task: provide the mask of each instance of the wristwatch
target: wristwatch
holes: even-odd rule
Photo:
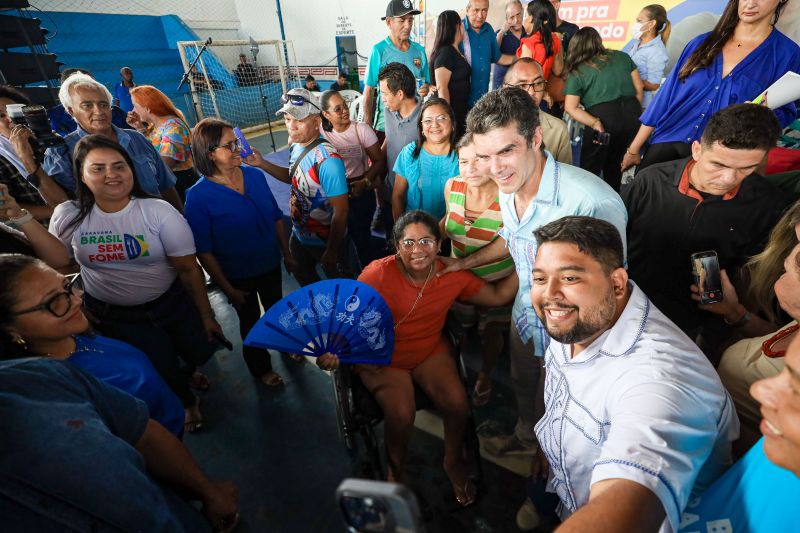
[[[13,228],[18,229],[23,225],[33,220],[33,216],[30,212],[25,209],[20,209],[20,216],[15,218],[10,218],[6,223]]]

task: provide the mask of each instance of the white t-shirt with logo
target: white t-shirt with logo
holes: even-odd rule
[[[50,222],[49,231],[63,242],[79,265],[86,292],[95,298],[114,305],[137,305],[157,299],[174,283],[177,274],[166,258],[191,255],[195,253],[195,245],[190,227],[180,213],[167,202],[159,199],[141,199],[133,198],[125,208],[115,213],[104,213],[96,204],[78,227],[67,228],[78,212],[78,206],[73,202],[65,202],[56,207]]]

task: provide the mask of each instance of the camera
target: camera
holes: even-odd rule
[[[18,124],[27,127],[33,132],[34,136],[30,140],[36,154],[36,158],[40,163],[43,158],[43,153],[47,148],[59,146],[65,143],[63,138],[52,130],[46,110],[43,106],[38,105],[11,104],[7,106],[7,113],[13,124]]]
[[[358,479],[345,479],[337,489],[336,494],[350,533],[364,532],[389,533],[425,533],[423,521],[417,501],[413,493],[405,486],[389,482]]]

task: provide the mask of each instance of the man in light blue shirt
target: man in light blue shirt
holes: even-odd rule
[[[537,448],[533,429],[544,409],[537,391],[541,374],[542,360],[549,338],[533,309],[530,301],[531,277],[538,245],[532,232],[543,225],[568,215],[583,215],[603,219],[613,224],[624,237],[628,213],[619,195],[598,177],[579,168],[557,162],[550,153],[542,149],[542,133],[537,109],[530,105],[530,97],[522,89],[511,87],[491,92],[480,99],[468,116],[467,127],[473,134],[477,156],[485,170],[498,185],[503,224],[498,237],[493,243],[465,258],[453,262],[447,270],[467,269],[496,261],[511,253],[519,278],[519,288],[512,310],[512,325],[509,338],[512,382],[518,409],[518,419],[513,435],[491,438],[486,444],[486,450],[497,455],[518,454],[532,455]]]
[[[488,90],[492,63],[509,66],[514,59],[514,55],[502,55],[498,44],[496,34],[491,25],[486,20],[489,7],[489,0],[469,0],[463,22],[467,38],[458,46],[471,66],[471,86],[468,104],[471,108]]]
[[[373,104],[379,81],[378,78],[381,68],[390,63],[397,62],[402,64],[409,68],[420,87],[419,94],[424,97],[427,93],[430,75],[427,57],[423,46],[410,40],[410,35],[414,22],[414,16],[421,12],[414,8],[411,0],[390,0],[386,10],[386,16],[381,18],[386,22],[389,32],[389,36],[373,46],[367,65],[362,107],[364,111],[364,122],[373,126],[377,131],[384,132],[384,110],[382,101],[379,97],[373,116]]]
[[[127,152],[133,161],[137,179],[144,191],[152,195],[162,197],[182,212],[182,203],[175,189],[176,178],[163,161],[149,140],[139,132],[115,127],[111,121],[111,106],[112,96],[106,87],[87,75],[80,73],[72,74],[63,84],[59,92],[59,98],[66,109],[78,124],[78,128],[64,138],[66,144],[46,150],[43,166],[46,173],[70,194],[74,194],[77,177],[73,173],[73,157],[74,149],[80,139],[89,134],[103,135],[119,143]]]

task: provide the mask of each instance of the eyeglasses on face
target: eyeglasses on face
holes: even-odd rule
[[[39,311],[47,311],[57,318],[62,317],[69,313],[72,308],[72,295],[82,296],[84,291],[80,279],[80,274],[73,274],[65,277],[65,282],[64,291],[53,296],[42,304],[36,306],[12,313],[12,317]]]
[[[422,127],[428,127],[433,126],[434,122],[438,125],[447,123],[451,119],[445,115],[440,115],[433,118],[427,118],[421,121]]]
[[[219,148],[225,148],[233,154],[241,152],[241,143],[238,138],[225,144],[219,144],[212,147],[209,151],[213,151]]]
[[[410,251],[414,249],[417,245],[423,249],[429,250],[435,247],[437,240],[430,238],[422,238],[417,241],[410,239],[405,239],[399,242],[404,250]]]
[[[545,80],[540,80],[530,83],[505,84],[506,87],[514,87],[519,88],[523,90],[528,91],[532,89],[535,92],[542,92],[546,89],[547,81]]]
[[[344,112],[349,110],[347,106],[343,104],[341,104],[331,108],[329,108],[327,112],[329,113],[336,114],[340,114]]]
[[[301,106],[307,103],[311,105],[317,109],[321,111],[321,109],[315,104],[306,98],[302,95],[285,93],[281,98],[282,104],[290,103],[295,106]]]

